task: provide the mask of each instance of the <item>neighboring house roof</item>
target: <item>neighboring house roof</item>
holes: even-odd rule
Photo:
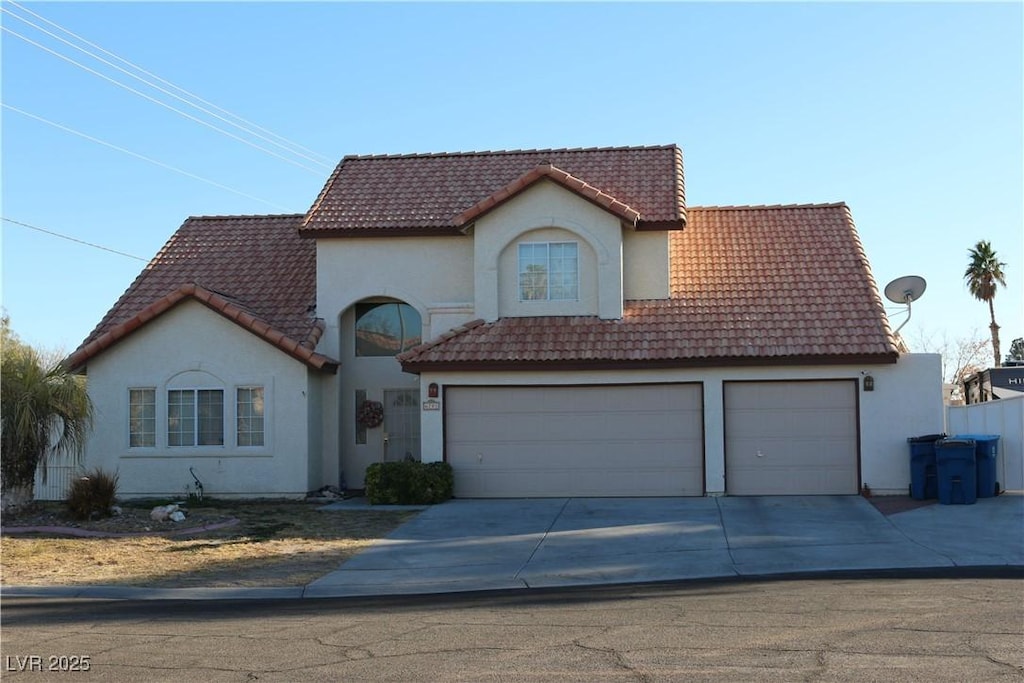
[[[555,182],[604,208],[640,229],[680,229],[687,223],[681,150],[675,144],[669,146],[530,150],[412,155],[346,156],[336,168],[303,221],[299,233],[309,237],[405,235],[458,235],[476,218],[536,182],[546,179]]]
[[[534,318],[504,318],[488,324],[479,319],[397,357],[407,371],[454,369],[561,369],[593,367],[668,367],[735,364],[895,363],[898,352],[870,266],[845,203],[821,205],[689,208],[687,229],[670,233],[671,290],[669,300],[626,301],[622,320],[604,320],[588,316],[545,318],[541,324]]]
[[[316,258],[315,242],[300,238],[296,230],[302,215],[192,217],[186,220],[110,310],[83,343],[65,362],[69,368],[80,369],[99,353],[107,349],[162,313],[187,300],[197,301],[313,368],[334,371],[338,362],[314,351],[324,329],[324,322],[314,318]]]

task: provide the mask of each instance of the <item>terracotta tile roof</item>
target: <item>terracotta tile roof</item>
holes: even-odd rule
[[[297,229],[301,215],[193,217],[186,220],[121,297],[82,344],[65,362],[70,367],[79,369],[97,354],[113,345],[149,321],[185,300],[196,300],[313,368],[334,371],[338,362],[314,351],[323,330],[323,322],[312,315],[315,302],[315,242],[298,237]]]
[[[543,175],[635,223],[638,229],[680,229],[685,224],[686,214],[681,149],[671,146],[532,150],[384,156],[348,156],[338,165],[304,220],[299,233],[308,236],[434,235],[459,234],[466,224]]]
[[[829,205],[689,208],[687,230],[670,233],[671,267],[671,299],[626,302],[622,320],[601,320],[596,317],[504,318],[490,324],[477,320],[399,356],[405,369],[415,371],[449,368],[490,367],[559,369],[594,365],[627,367],[748,364],[877,363],[896,362],[897,350],[870,267],[846,204]]]

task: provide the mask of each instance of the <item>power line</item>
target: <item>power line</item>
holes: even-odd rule
[[[2,221],[20,226],[66,240],[129,258],[148,263],[148,259],[143,258],[100,245],[82,240],[50,230],[2,216],[0,216],[0,221]]]
[[[132,62],[127,60],[42,16],[12,0],[7,0],[8,3],[75,38],[85,44],[103,53],[153,79],[181,93],[253,128],[263,132],[294,147],[317,157],[328,166],[334,163],[330,157],[318,153],[300,144],[273,132],[223,108],[187,90],[168,81]],[[22,17],[17,17],[23,21]]]
[[[180,174],[261,203],[283,210],[287,211],[288,207],[249,194],[146,156],[102,140],[55,122],[5,103],[0,102],[2,107],[69,133],[93,142],[121,152]]]
[[[243,126],[166,89],[102,57],[2,7],[1,11],[55,39],[141,82],[150,87],[244,132],[327,169],[331,168],[325,157],[245,120],[202,99],[175,85],[164,80],[128,61],[90,42],[74,33],[13,2],[15,6],[87,44],[107,54],[139,71],[160,81],[196,100],[203,102],[247,124]],[[272,136],[284,140],[287,144],[283,144],[253,130],[253,128],[267,132]],[[301,149],[316,155],[319,159],[296,150]]]
[[[245,139],[232,133],[200,119],[105,75],[24,36],[4,26],[0,26],[0,30],[8,33],[30,44],[97,76],[154,103],[166,108],[202,125],[206,126],[220,133],[300,168],[321,176],[323,171],[312,168]]]

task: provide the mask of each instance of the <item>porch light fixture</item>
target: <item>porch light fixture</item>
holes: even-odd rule
[[[428,386],[428,398],[438,398],[439,394],[439,388],[437,383],[430,383]]]
[[[869,392],[874,390],[874,379],[872,375],[865,375],[863,381],[863,388],[865,392]]]

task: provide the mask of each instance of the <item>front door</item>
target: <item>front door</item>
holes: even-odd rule
[[[384,420],[383,424],[384,438],[384,461],[420,460],[420,423],[419,388],[384,390]]]

